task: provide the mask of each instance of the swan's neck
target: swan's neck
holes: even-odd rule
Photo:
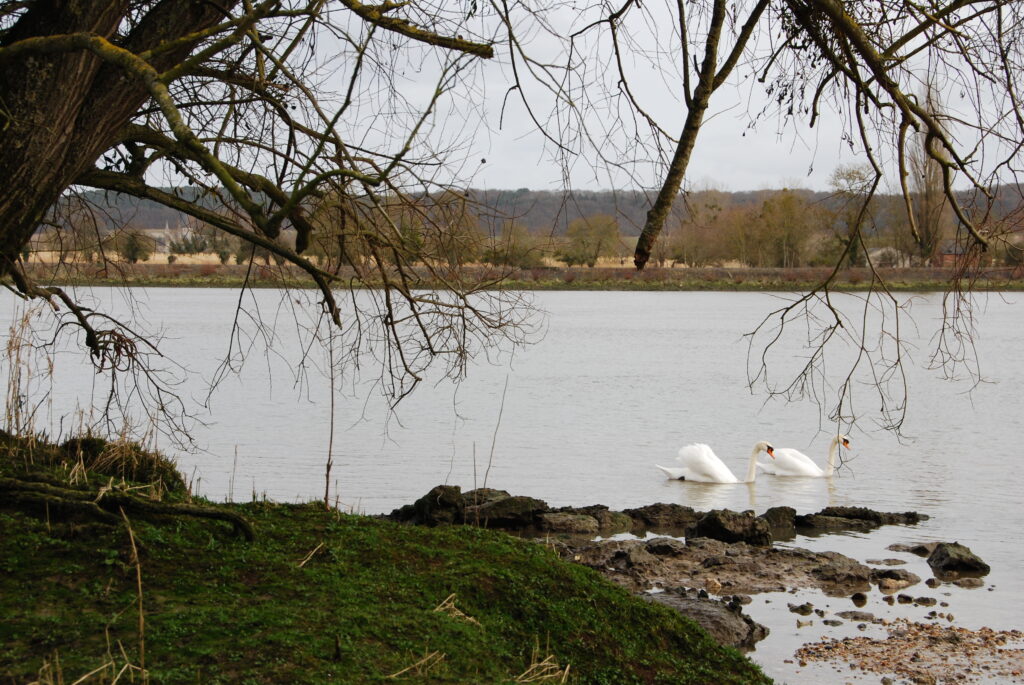
[[[746,477],[744,482],[753,482],[756,477],[757,456],[761,450],[759,448],[755,448],[751,454]]]
[[[828,474],[826,475],[832,476],[836,465],[839,443],[839,437],[837,435],[832,439],[828,455]]]

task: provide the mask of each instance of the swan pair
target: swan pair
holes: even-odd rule
[[[850,441],[846,436],[840,434],[833,438],[828,452],[828,471],[823,470],[806,455],[796,449],[788,448],[776,449],[766,441],[756,443],[751,454],[745,480],[740,481],[721,460],[708,445],[699,443],[688,445],[680,449],[677,458],[683,467],[664,467],[656,464],[669,478],[710,483],[728,483],[751,482],[755,481],[757,468],[761,468],[765,473],[780,476],[829,477],[834,470],[839,446],[850,448]],[[773,460],[769,463],[758,462],[757,457],[761,452],[766,452]]]

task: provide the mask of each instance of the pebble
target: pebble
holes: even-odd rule
[[[850,637],[842,639],[828,639],[804,645],[793,655],[802,663],[810,661],[824,661],[837,670],[843,667],[876,673],[882,683],[906,682],[915,684],[977,682],[982,673],[984,682],[1019,682],[1024,660],[1024,650],[1016,647],[1024,638],[1024,631],[997,631],[987,628],[971,630],[934,623],[922,623],[900,618],[892,621],[879,621],[890,626],[888,638]],[[928,615],[943,616],[939,611]]]
[[[970,578],[963,578],[953,581],[954,584],[962,588],[972,589],[981,587],[984,585],[984,581],[980,578],[968,577]]]

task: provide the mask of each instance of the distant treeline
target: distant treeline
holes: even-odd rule
[[[502,224],[512,219],[536,235],[565,236],[569,223],[576,219],[602,215],[614,216],[618,221],[620,233],[625,236],[638,236],[655,193],[602,190],[547,191],[522,188],[517,190],[468,190],[468,196],[477,204],[475,211],[482,229],[493,234],[501,233]],[[100,230],[128,227],[142,229],[162,229],[189,225],[195,222],[182,213],[154,202],[102,191],[87,191],[79,196],[97,209],[95,219]],[[686,201],[713,193],[721,205],[736,207],[751,207],[759,205],[779,190],[742,191],[732,192],[715,190],[694,192],[682,196],[673,209],[677,221],[688,214]],[[840,212],[850,199],[834,192],[789,189],[808,204],[833,212]],[[1022,186],[1000,186],[991,212],[994,216],[1003,217],[1018,209],[1022,201]],[[199,189],[186,187],[173,189],[174,193],[189,201],[199,197]],[[885,205],[895,200],[893,196],[880,194],[876,197]],[[214,199],[208,198],[199,203],[215,209],[219,203]],[[971,198],[965,193],[965,205],[972,206]],[[887,217],[881,213],[879,218],[883,223]],[[876,230],[889,227],[876,225]]]

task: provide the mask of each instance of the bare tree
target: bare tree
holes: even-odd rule
[[[513,40],[513,57],[521,93],[539,123],[553,122],[548,135],[560,145],[568,168],[585,152],[640,184],[654,187],[654,198],[636,246],[633,264],[644,269],[671,209],[683,190],[693,151],[710,114],[747,105],[748,136],[771,119],[775,129],[813,127],[827,109],[837,113],[845,125],[843,141],[873,169],[866,199],[876,194],[885,175],[903,196],[907,231],[917,236],[909,153],[925,138],[924,152],[941,173],[941,191],[956,220],[962,243],[970,255],[986,251],[992,242],[991,213],[997,186],[1019,181],[1024,120],[1020,95],[1024,61],[1024,5],[1006,0],[939,0],[922,4],[893,0],[703,0],[656,3],[625,0],[620,3],[576,6],[568,27],[545,14],[551,33],[566,35],[559,69],[550,66],[556,59],[533,59]],[[828,288],[843,265],[839,261],[819,287],[768,317],[759,332],[778,330],[801,314],[806,323],[809,364],[798,371],[793,384],[771,384],[768,391],[792,397],[814,390],[820,398],[825,366],[819,352],[827,342],[845,337],[865,353],[851,359],[852,365],[874,364],[866,386],[889,386],[899,395],[903,351],[874,340],[898,341],[903,311],[872,264],[861,316],[834,305]],[[936,349],[937,359],[953,359],[969,349],[969,312],[965,291],[953,281],[948,323],[959,333],[945,339],[959,341],[952,356]],[[918,96],[929,74],[936,75],[938,89],[957,98],[955,111],[939,114]],[[849,376],[835,387],[837,401],[830,416],[849,420],[848,396],[855,384]],[[904,402],[886,402],[886,426],[899,428]],[[754,364],[750,383],[765,382],[765,365]],[[751,339],[770,347],[782,338],[754,335]],[[662,105],[666,93],[675,96],[675,107]],[[768,360],[754,347],[751,359]],[[546,91],[530,87],[531,80],[546,85]],[[886,316],[867,316],[878,309]]]
[[[768,105],[753,105],[748,117],[752,127],[773,116],[783,125],[815,125],[825,108],[835,109],[846,123],[845,140],[874,170],[869,197],[887,173],[906,199],[908,230],[917,234],[908,158],[916,136],[941,175],[942,190],[969,252],[986,250],[993,186],[1017,180],[1024,116],[1019,98],[1024,34],[1024,6],[1010,0],[937,0],[923,4],[894,0],[715,0],[525,5],[497,0],[464,8],[429,2],[365,5],[357,0],[246,1],[106,0],[89,3],[0,0],[0,263],[0,273],[21,296],[61,302],[83,328],[85,343],[99,363],[117,366],[127,332],[81,308],[61,289],[36,283],[19,258],[24,246],[73,188],[93,188],[147,198],[184,212],[304,271],[316,284],[326,319],[362,342],[378,339],[387,349],[383,371],[397,397],[415,384],[430,361],[441,358],[459,375],[471,348],[505,338],[519,341],[520,303],[509,293],[490,293],[424,254],[417,200],[457,183],[459,140],[443,134],[471,130],[475,120],[438,125],[459,112],[475,113],[483,73],[477,65],[500,49],[513,82],[506,101],[518,98],[569,169],[584,154],[595,168],[608,168],[656,191],[633,257],[642,269],[684,185],[694,146],[723,92],[739,90],[743,102],[763,102],[748,89],[764,87]],[[325,199],[342,208],[359,232],[362,257],[348,260],[353,274],[324,267],[304,255],[319,230],[310,216]],[[350,283],[380,286],[375,306],[343,317],[333,286]],[[938,114],[917,96],[925,73],[935,74],[938,89],[961,96],[949,114]],[[189,183],[199,195],[170,191],[152,182],[160,175]],[[294,250],[280,240],[286,228],[297,234]],[[830,277],[815,294],[827,308]],[[829,329],[848,323],[831,307]],[[215,212],[197,197],[214,198],[227,212]],[[886,298],[885,285],[873,271],[874,292]],[[444,292],[424,294],[428,282]]]
[[[523,342],[520,324],[529,309],[518,295],[482,291],[486,285],[436,267],[454,259],[450,241],[409,240],[410,218],[421,232],[445,237],[448,215],[422,199],[458,180],[447,156],[459,150],[460,134],[476,126],[472,119],[452,135],[436,122],[476,95],[475,63],[492,56],[498,22],[483,22],[461,8],[400,3],[365,5],[356,0],[236,1],[198,3],[187,0],[107,0],[85,3],[0,0],[0,186],[0,277],[22,298],[48,300],[76,321],[98,367],[132,369],[135,346],[118,343],[135,336],[128,327],[80,305],[63,289],[38,281],[19,256],[40,225],[59,223],[71,192],[83,189],[107,191],[161,203],[244,243],[249,257],[264,253],[303,272],[317,286],[324,319],[350,338],[350,354],[379,343],[386,390],[398,399],[416,385],[428,365],[441,358],[455,377],[475,350],[500,341]],[[360,255],[349,273],[327,268],[304,254],[324,224],[310,218],[327,201],[357,228]],[[371,302],[349,310],[339,304],[335,288],[373,286]],[[284,238],[286,230],[295,234],[294,248]]]
[[[950,206],[945,190],[943,165],[936,159],[941,159],[941,151],[935,150],[936,140],[925,133],[919,133],[912,137],[916,145],[910,148],[907,155],[911,180],[909,186],[911,193],[911,216],[915,230],[912,235],[919,255],[924,264],[933,264],[943,238],[948,237]],[[926,110],[939,121],[943,117],[934,79],[930,77],[924,87],[923,103]]]
[[[875,182],[874,171],[868,164],[841,165],[834,170],[829,180],[834,199],[838,200],[839,206],[836,216],[839,231],[837,235],[848,264],[852,266],[863,266],[866,260],[865,237],[862,230],[870,216],[873,199],[871,190]]]

